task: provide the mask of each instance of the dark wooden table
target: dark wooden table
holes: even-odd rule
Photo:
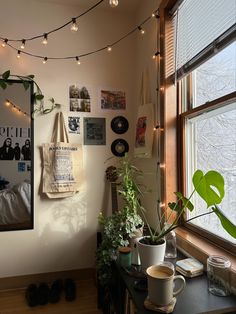
[[[177,302],[173,314],[198,314],[207,313],[211,314],[232,313],[236,314],[236,296],[233,295],[225,297],[218,297],[208,292],[207,277],[205,273],[203,275],[193,278],[186,278],[186,287],[182,293],[177,296]],[[118,306],[118,314],[124,314],[124,291],[127,289],[134,304],[138,314],[147,314],[156,313],[156,312],[145,309],[144,305],[144,301],[147,296],[147,291],[140,291],[135,288],[135,283],[138,279],[130,275],[116,263],[115,271],[116,273],[115,279],[116,291],[116,303]]]

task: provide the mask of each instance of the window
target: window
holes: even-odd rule
[[[219,0],[181,0],[175,2],[174,7],[169,8],[169,17],[165,20],[165,81],[168,87],[174,82],[178,92],[177,116],[181,122],[178,129],[179,139],[178,166],[176,171],[179,175],[179,183],[182,187],[184,193],[188,195],[192,192],[192,185],[191,178],[196,169],[200,169],[206,172],[212,169],[219,171],[225,177],[225,197],[221,205],[222,209],[236,225],[236,0],[227,1]],[[210,214],[191,221],[187,226],[223,246],[230,248],[236,244],[236,240],[226,233],[215,215]],[[205,212],[205,204],[194,195],[195,212],[188,217],[189,219]],[[166,111],[174,103],[169,87],[166,93]],[[169,167],[169,161],[166,157],[166,167]],[[165,136],[168,137],[168,130],[165,130]],[[166,145],[165,152],[170,148]],[[178,169],[181,163],[181,172]],[[172,103],[167,102],[170,98]],[[168,116],[164,121],[168,121]]]
[[[225,197],[220,207],[235,225],[236,223],[236,117],[236,41],[221,51],[189,74],[186,78],[182,79],[182,99],[186,100],[183,106],[184,126],[183,131],[185,145],[183,153],[185,162],[184,166],[185,170],[185,184],[187,196],[191,194],[192,188],[192,182],[190,181],[195,170],[200,169],[206,172],[212,169],[219,171],[224,177],[225,181]],[[227,233],[226,233],[215,215],[210,214],[191,221],[191,225],[205,230],[233,244],[236,244],[236,240]],[[191,218],[197,215],[201,215],[205,210],[206,206],[201,199],[195,196],[193,200],[195,207],[195,212],[190,214],[187,218]]]

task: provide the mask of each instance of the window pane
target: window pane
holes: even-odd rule
[[[223,96],[236,90],[236,42],[233,43],[203,64],[193,72],[193,77],[195,84],[193,84],[193,106],[196,107],[205,103],[213,100]]]
[[[210,170],[217,170],[222,174],[225,180],[225,196],[221,205],[222,210],[231,220],[236,225],[236,102],[223,107],[187,120],[186,136],[187,150],[186,154],[187,158],[187,192],[189,196],[192,190],[191,178],[195,170],[200,169],[205,173]],[[236,240],[225,232],[215,214],[210,214],[192,221],[196,225],[205,229],[235,244]],[[195,197],[194,201],[195,205],[194,212],[190,214],[188,218],[190,218],[206,212],[206,204],[199,198]]]

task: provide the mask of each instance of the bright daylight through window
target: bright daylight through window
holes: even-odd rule
[[[224,96],[228,95],[236,91],[236,41],[218,53],[195,70],[190,74],[192,82],[191,86],[191,107],[196,109],[200,106],[208,102],[214,101],[217,106],[210,106],[204,111],[200,111],[193,115],[186,117],[185,133],[186,143],[185,149],[186,165],[187,194],[191,193],[191,189],[192,185],[189,179],[197,168],[205,172],[212,169],[219,171],[224,176],[225,182],[225,197],[220,207],[235,225],[236,223],[236,101],[235,96],[224,100]],[[236,240],[227,233],[226,233],[215,215],[210,213],[190,222],[236,245]],[[195,210],[192,217],[203,213],[206,205],[202,202],[200,198],[194,198]],[[220,102],[216,99],[223,97]],[[188,218],[192,218],[190,214]]]

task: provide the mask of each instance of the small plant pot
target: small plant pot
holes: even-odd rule
[[[162,239],[159,244],[147,244],[145,243],[145,239],[149,239],[148,235],[147,237],[141,237],[137,243],[138,245],[138,250],[141,262],[141,266],[143,271],[147,271],[145,270],[150,266],[155,265],[159,263],[164,261],[165,252],[166,246],[166,240]]]

